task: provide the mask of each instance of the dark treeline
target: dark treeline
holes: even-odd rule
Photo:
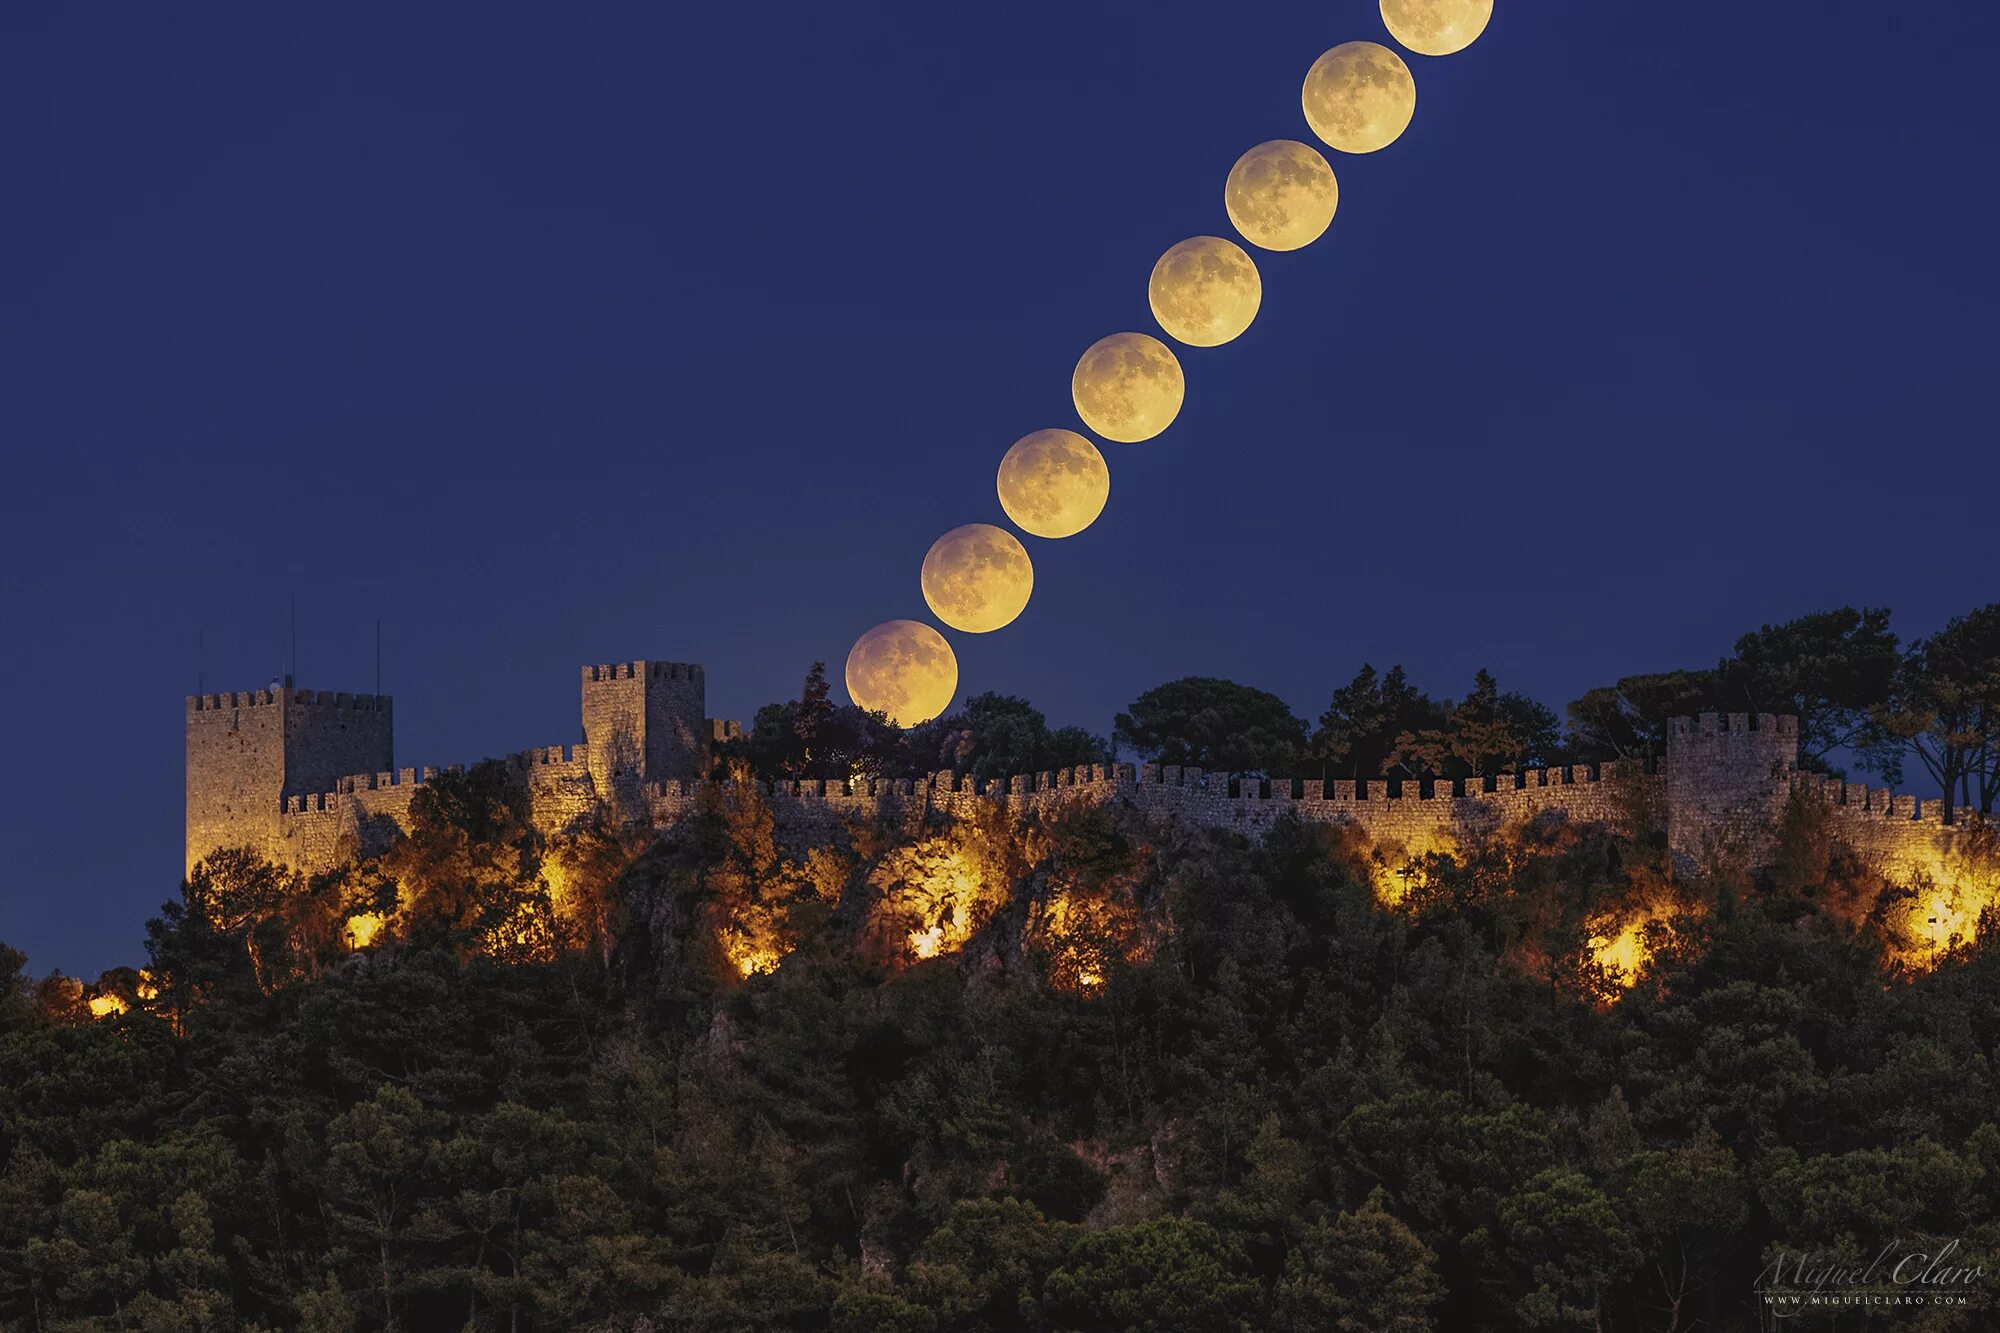
[[[1671,875],[1662,838],[1540,822],[1453,853],[1386,858],[1349,830],[1282,822],[1267,840],[1147,826],[1117,807],[1070,812],[1020,829],[938,815],[915,837],[859,823],[824,845],[786,847],[754,787],[716,786],[670,830],[597,823],[554,840],[534,831],[502,766],[482,765],[419,792],[409,834],[381,856],[308,881],[238,852],[211,857],[146,931],[147,963],[83,988],[0,947],[0,1329],[13,1330],[550,1330],[850,1333],[1278,1333],[1582,1328],[1647,1333],[1768,1328],[1759,1282],[1775,1261],[1865,1265],[1889,1247],[1943,1257],[1970,1305],[1840,1310],[1837,1327],[1984,1328],[2000,1306],[2000,856],[1984,828],[1968,834],[1965,872],[1990,905],[1956,945],[1918,955],[1895,923],[1919,886],[1886,882],[1839,843],[1816,802],[1791,805],[1768,867]],[[928,728],[963,771],[1045,767],[1082,739],[1000,699]],[[758,716],[765,763],[806,766],[865,758],[866,722],[812,690]],[[1484,684],[1406,734],[1450,765],[1499,753],[1490,725],[1542,726],[1548,717]],[[1892,707],[1832,694],[1790,698],[1824,743],[1851,749]],[[1790,625],[1747,637],[1731,660],[1800,680],[1829,655],[1753,650],[1803,634]],[[1891,644],[1893,701],[1962,647]],[[1752,689],[1724,662],[1701,697],[1740,711],[1785,707]],[[1621,682],[1617,716],[1644,719],[1655,695]],[[1386,673],[1349,698],[1398,697]]]
[[[1886,610],[1842,608],[1747,632],[1715,667],[1629,676],[1569,703],[1563,717],[1479,671],[1463,698],[1433,698],[1412,684],[1402,665],[1383,671],[1366,664],[1332,695],[1314,727],[1274,694],[1224,679],[1189,677],[1148,690],[1117,716],[1112,737],[1120,751],[1160,762],[1235,772],[1350,779],[1460,777],[1568,763],[1652,759],[1664,752],[1668,719],[1703,712],[1792,714],[1799,718],[1801,767],[1830,773],[1839,758],[1900,784],[1911,762],[1957,804],[1991,814],[2000,795],[2000,602],[1956,618],[1932,636],[1901,644]],[[905,734],[855,707],[831,702],[823,665],[814,666],[799,700],[760,708],[747,737],[723,749],[721,763],[740,761],[763,779],[900,775],[949,769],[985,780],[1107,760],[1114,748],[1082,728],[1049,729],[1042,714],[1022,699],[990,693],[971,698],[957,711]]]
[[[18,954],[0,954],[0,1320],[8,1330],[521,1329],[1144,1333],[1759,1328],[1758,1274],[1787,1253],[1861,1263],[1893,1244],[2000,1271],[2000,913],[1928,971],[1901,971],[1877,917],[1852,908],[1886,892],[1832,842],[1812,803],[1794,806],[1770,871],[1668,886],[1662,846],[1554,824],[1415,867],[1397,911],[1379,908],[1369,855],[1344,831],[1285,823],[1261,846],[1213,831],[1164,837],[1105,807],[1038,826],[1013,847],[1002,897],[960,953],[912,962],[881,915],[890,850],[872,832],[795,861],[772,843],[768,807],[743,787],[723,792],[661,842],[627,832],[561,851],[578,868],[539,942],[518,911],[555,849],[523,843],[489,770],[447,778],[397,857],[302,886],[242,855],[216,857],[149,933],[150,969],[125,978],[130,1011],[95,1022],[59,983],[26,984]],[[1651,967],[1629,992],[1599,960],[1594,923],[1669,899],[1679,911],[1650,918]],[[766,911],[787,913],[789,953],[773,973],[743,977],[719,939]],[[373,906],[386,880],[405,896],[398,942],[344,956],[338,924]],[[1100,902],[1107,941],[1034,929],[1055,896]],[[1973,1302],[1892,1326],[1970,1329],[1993,1317],[1992,1284],[1980,1279]],[[1092,985],[1063,985],[1063,955],[1089,951]]]

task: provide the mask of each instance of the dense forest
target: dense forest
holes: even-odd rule
[[[1767,863],[1671,874],[1662,838],[1550,821],[1391,862],[1349,829],[1283,823],[1265,840],[1146,823],[1119,806],[1064,811],[1021,825],[937,816],[916,834],[858,821],[824,844],[787,846],[754,784],[718,783],[670,830],[602,820],[558,838],[536,833],[500,764],[445,776],[418,794],[411,833],[380,856],[307,881],[240,852],[211,856],[147,928],[147,963],[83,986],[0,948],[0,1326],[10,1330],[885,1330],[915,1333],[1765,1329],[1797,1291],[1928,1302],[1783,1308],[1809,1327],[1983,1328],[2000,1316],[2000,905],[1946,950],[1914,955],[1891,910],[1912,892],[1857,860],[1811,801],[1787,809]],[[1971,653],[2000,623],[1991,607],[1906,647],[1877,612],[1840,612],[1750,634],[1718,669],[1622,681],[1554,716],[1482,677],[1462,701],[1428,701],[1393,670],[1342,688],[1316,730],[1229,682],[1177,681],[1139,699],[1117,722],[1119,744],[1178,763],[1408,774],[1644,751],[1691,694],[1722,707],[1800,713],[1808,762],[1951,761],[1949,786],[1991,809],[2000,652]],[[818,672],[719,759],[734,776],[908,763],[998,774],[1093,758],[1103,744],[994,695],[907,735],[831,703]],[[2000,904],[2000,851],[1981,820],[1967,835],[1976,872]]]

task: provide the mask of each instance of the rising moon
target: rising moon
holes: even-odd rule
[[[1493,0],[1380,0],[1381,15],[1391,35],[1408,50],[1427,56],[1444,56],[1463,50],[1482,34],[1492,16]]]
[[[1043,429],[1023,437],[1008,450],[999,467],[997,483],[999,499],[1009,518],[1021,529],[1038,537],[1056,539],[1070,537],[1088,528],[1107,504],[1109,488],[1109,469],[1097,448],[1081,435],[1063,429]]]
[[[1150,439],[1164,431],[1177,415],[1184,401],[1185,385],[1181,367],[1169,348],[1147,334],[1129,332],[1111,335],[1090,346],[1076,365],[1072,382],[1073,400],[1081,417],[1094,432],[1110,440],[1129,443]]]
[[[1213,347],[1232,341],[1247,329],[1261,305],[1261,278],[1253,261],[1242,248],[1221,237],[1199,236],[1177,244],[1164,253],[1152,271],[1148,292],[1151,309],[1164,330],[1178,341],[1196,347]]]
[[[957,688],[958,672],[955,656],[944,637],[928,625],[910,620],[894,620],[874,626],[856,641],[846,661],[845,680],[850,699],[861,709],[884,713],[895,726],[908,728],[936,717],[948,707]]]
[[[1029,600],[1033,585],[1033,566],[1022,544],[1003,528],[977,522],[956,528],[939,537],[927,554],[921,567],[921,589],[933,612],[950,627],[972,634],[998,630],[1017,618]]]
[[[1316,135],[1336,150],[1355,154],[1377,151],[1395,141],[1409,125],[1415,109],[1416,93],[1413,77],[1404,61],[1390,49],[1374,42],[1349,42],[1328,50],[1310,68],[1303,87],[1302,102],[1306,119]]]
[[[1330,224],[1338,205],[1338,184],[1334,173],[1322,154],[1305,144],[1290,140],[1274,140],[1255,146],[1240,157],[1229,173],[1225,186],[1225,206],[1231,221],[1246,240],[1265,250],[1295,251],[1318,239]]]

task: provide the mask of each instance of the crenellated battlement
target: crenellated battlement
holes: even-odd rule
[[[378,713],[390,712],[393,708],[392,696],[384,695],[296,689],[285,686],[276,689],[206,694],[186,696],[186,711],[191,714],[234,709],[288,705],[292,707]]]
[[[1948,802],[1938,799],[1924,800],[1909,794],[1899,794],[1888,788],[1873,788],[1817,774],[1795,773],[1792,777],[1792,790],[1809,796],[1837,809],[1843,819],[1910,823],[1942,828],[1969,825],[1981,819],[1980,811],[1970,806],[1949,807]],[[1948,807],[1953,815],[1949,821],[1945,818]]]
[[[622,680],[675,680],[697,682],[703,681],[703,668],[700,664],[650,661],[641,659],[628,662],[585,665],[582,669],[583,680],[587,683],[595,683]]]
[[[410,767],[376,773],[350,775],[337,779],[331,790],[286,796],[280,805],[281,814],[297,814],[340,809],[344,799],[364,793],[420,787],[434,781],[441,772],[463,772],[462,766],[452,766],[444,770],[428,766],[420,768]]]
[[[1703,713],[1695,717],[1676,717],[1669,720],[1669,739],[1677,741],[1694,741],[1707,737],[1759,735],[1778,740],[1789,739],[1795,746],[1797,735],[1797,718],[1789,715],[1731,713],[1727,714]]]
[[[1297,779],[1160,764],[1092,764],[985,779],[946,770],[917,777],[792,780],[753,784],[788,839],[829,838],[848,820],[887,819],[913,829],[937,812],[952,818],[995,809],[1011,819],[1116,802],[1164,823],[1232,829],[1257,837],[1281,819],[1356,826],[1380,842],[1427,848],[1461,846],[1519,821],[1552,818],[1618,827],[1662,817],[1677,864],[1690,869],[1719,854],[1757,857],[1793,791],[1810,793],[1833,808],[1851,840],[1889,858],[1956,838],[1941,803],[1796,772],[1797,723],[1789,716],[1710,713],[1669,721],[1667,756],[1658,764],[1577,764],[1455,779]],[[188,696],[188,862],[218,846],[250,845],[306,869],[324,868],[407,829],[414,795],[440,771],[392,766],[392,701],[386,695],[294,690],[288,681],[278,689]],[[599,817],[669,826],[691,814],[714,785],[707,779],[712,745],[740,737],[741,725],[705,716],[703,668],[695,664],[641,660],[581,667],[584,741],[517,751],[502,762],[522,789],[535,827],[553,836]]]

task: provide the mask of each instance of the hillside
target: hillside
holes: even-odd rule
[[[1932,1271],[1976,1306],[1928,1306],[1916,1327],[1973,1327],[1991,1317],[1992,1283],[1955,1272],[2000,1253],[2000,1130],[1993,1065],[2000,1040],[2000,950],[1990,915],[1974,939],[1916,964],[1893,928],[1896,895],[1846,850],[1818,802],[1792,802],[1767,870],[1670,879],[1664,841],[1544,819],[1392,868],[1355,831],[1281,820],[1264,841],[1084,808],[1017,825],[939,817],[914,838],[860,821],[824,847],[788,850],[754,786],[719,787],[667,834],[601,825],[550,843],[523,823],[504,774],[490,766],[436,782],[390,852],[306,882],[246,856],[211,857],[149,933],[150,964],[88,993],[73,983],[9,984],[0,1037],[0,1321],[7,1328],[1122,1330],[1757,1327],[1759,1274],[1790,1256],[1868,1260],[1890,1245],[1950,1256]]]

